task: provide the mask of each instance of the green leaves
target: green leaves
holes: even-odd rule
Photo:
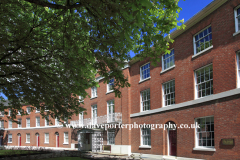
[[[153,64],[159,62],[162,53],[166,52],[168,48],[168,43],[174,41],[169,38],[165,38],[165,35],[169,34],[172,29],[176,28],[180,29],[185,26],[177,26],[178,22],[182,25],[183,21],[177,21],[178,13],[180,9],[177,5],[177,0],[166,0],[148,1],[150,0],[103,1],[89,0],[80,2],[76,0],[69,1],[63,0],[58,1],[54,0],[50,2],[42,0],[31,2],[27,0],[1,0],[0,5],[0,25],[1,23],[0,38],[1,43],[0,50],[0,90],[7,96],[11,103],[9,107],[13,109],[13,118],[16,110],[20,109],[22,102],[42,109],[46,104],[49,108],[49,113],[41,112],[42,115],[47,114],[60,118],[69,117],[83,110],[78,108],[80,103],[76,96],[80,95],[84,97],[88,96],[85,90],[93,86],[98,86],[95,77],[96,73],[105,78],[105,83],[110,78],[115,77],[115,93],[117,97],[121,96],[120,87],[130,87],[126,76],[125,78],[120,68],[124,66],[124,61],[131,60],[129,51],[133,50],[138,58],[142,60],[147,57],[151,57]],[[5,109],[2,105],[1,109]]]

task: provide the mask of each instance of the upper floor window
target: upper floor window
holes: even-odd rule
[[[59,121],[58,118],[55,118],[55,124],[56,126],[59,125]]]
[[[92,122],[93,126],[95,124],[97,124],[97,105],[93,105],[92,108]]]
[[[214,117],[202,117],[204,118],[199,118],[195,119],[196,127],[199,123],[200,128],[196,128],[196,147],[207,148],[214,148]]]
[[[49,126],[49,116],[46,116],[45,119],[45,126]]]
[[[22,126],[22,120],[20,119],[18,119],[18,128],[21,128]]]
[[[12,128],[12,120],[9,120],[8,123],[8,128]]]
[[[40,109],[36,108],[36,113],[39,113],[40,111]]]
[[[31,107],[27,107],[27,113],[30,114],[31,112]]]
[[[237,87],[240,88],[240,52],[238,52],[237,55]]]
[[[151,146],[151,129],[149,128],[142,128],[141,131],[141,146]]]
[[[21,115],[22,110],[20,110],[22,109],[18,110],[18,115]]]
[[[113,122],[115,121],[114,112],[115,112],[114,105],[114,100],[111,100],[107,102],[107,105],[108,109],[107,107],[108,113],[108,120],[107,118],[108,123]]]
[[[96,88],[95,86],[91,88],[91,98],[93,98],[97,97],[97,86]]]
[[[163,106],[168,106],[174,104],[175,104],[175,80],[172,80],[163,84]]]
[[[40,127],[40,117],[36,117],[36,127]]]
[[[79,114],[79,124],[81,127],[84,123],[84,119],[83,112],[82,112],[80,113]]]
[[[79,101],[81,102],[85,101],[84,100],[83,96],[79,96]]]
[[[9,113],[8,116],[11,116],[11,109],[9,109]]]
[[[234,10],[235,20],[235,30],[236,32],[240,31],[240,6],[239,6]]]
[[[27,128],[30,127],[30,118],[27,118],[26,121],[26,126]]]
[[[0,123],[0,129],[4,129],[4,120],[1,120]]]
[[[150,89],[148,89],[141,92],[141,111],[145,111],[150,110]]]
[[[115,143],[115,132],[113,131],[108,131],[107,134],[107,143],[110,145],[114,145]]]
[[[110,79],[109,83],[107,85],[107,92],[113,91],[114,87],[114,78]]]
[[[174,58],[174,50],[173,48],[170,52],[170,54],[164,54],[162,58],[162,67],[163,69],[161,70],[165,70],[173,66],[174,66],[175,63]]]
[[[195,71],[196,90],[196,98],[199,98],[207,96],[213,94],[213,70],[212,65],[208,65],[208,66],[201,68]]]
[[[144,65],[140,67],[140,80],[142,80],[146,79],[150,77],[150,63],[146,63],[148,64],[144,64]]]
[[[196,54],[212,46],[212,32],[211,27],[212,26],[208,27],[202,31],[201,31],[195,35],[193,39],[194,43],[194,54]]]

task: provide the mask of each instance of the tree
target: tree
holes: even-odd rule
[[[105,84],[111,78],[115,77],[115,96],[121,96],[119,88],[131,86],[130,85],[121,70],[125,62],[131,59],[129,52],[132,50],[136,53],[135,57],[141,60],[150,56],[153,63],[159,62],[161,53],[168,53],[168,44],[173,41],[170,37],[165,38],[173,28],[183,28],[182,21],[177,20],[180,9],[178,5],[178,0],[80,0],[1,0],[0,5],[0,22],[1,26],[0,35],[0,90],[8,99],[11,103],[7,107],[12,109],[12,118],[14,119],[17,111],[21,109],[23,103],[31,105],[41,110],[42,116],[46,116],[43,108],[47,106],[50,116],[62,119],[81,112],[83,108],[79,108],[80,103],[77,95],[87,97],[86,89],[90,87],[98,85],[95,79],[96,74],[105,77]],[[2,104],[0,110],[7,108]]]

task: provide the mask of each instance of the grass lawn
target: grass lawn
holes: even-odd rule
[[[87,160],[89,159],[85,159],[77,157],[57,157],[59,158],[54,158],[40,159],[43,160]]]
[[[0,156],[8,155],[21,154],[28,154],[39,153],[37,151],[33,151],[19,150],[0,150]]]

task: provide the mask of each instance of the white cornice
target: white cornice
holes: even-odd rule
[[[216,94],[215,94],[201,98],[194,100],[189,101],[177,104],[165,107],[159,108],[152,110],[150,110],[142,112],[131,114],[130,117],[131,118],[142,116],[144,116],[159,113],[169,111],[176,109],[177,109],[190,106],[207,102],[223,98],[240,94],[240,88],[236,89],[235,89],[223,92]]]

